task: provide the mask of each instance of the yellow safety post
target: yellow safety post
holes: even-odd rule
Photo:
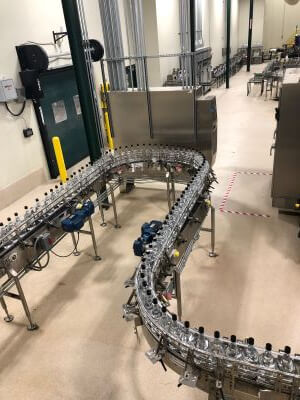
[[[53,137],[52,140],[53,145],[56,159],[57,164],[61,181],[64,183],[66,182],[67,178],[67,171],[65,165],[64,157],[63,154],[59,137]]]
[[[103,111],[104,119],[104,125],[107,137],[107,140],[109,148],[112,150],[114,149],[114,142],[111,133],[108,111],[105,95],[104,85],[102,83],[101,85],[101,107]],[[109,83],[107,81],[106,83],[106,91],[107,93],[110,89]]]

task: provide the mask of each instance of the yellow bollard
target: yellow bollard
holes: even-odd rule
[[[60,178],[63,183],[65,183],[67,179],[67,171],[65,165],[63,154],[59,137],[53,137],[52,140],[53,145],[56,158],[56,160],[59,172]]]
[[[104,85],[102,83],[100,88],[101,92],[101,107],[103,112],[104,118],[104,125],[107,137],[107,141],[108,143],[109,149],[113,150],[114,148],[114,142],[111,133],[108,111],[106,102],[105,95]],[[110,89],[110,87],[108,82],[106,82],[105,86],[107,93]]]

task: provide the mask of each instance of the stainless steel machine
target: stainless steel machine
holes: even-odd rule
[[[288,68],[286,70],[282,86],[277,117],[278,122],[275,134],[275,143],[272,147],[275,151],[273,174],[272,190],[273,206],[277,207],[282,210],[293,211],[299,211],[300,195],[300,168],[299,164],[300,156],[300,128],[299,109],[300,87],[300,67],[296,68]]]
[[[115,145],[120,145],[133,144],[137,140],[141,143],[149,143],[179,145],[194,147],[203,152],[210,163],[213,164],[215,160],[217,149],[217,117],[216,100],[214,96],[209,96],[203,97],[197,94],[195,99],[193,90],[184,90],[178,88],[159,88],[148,92],[142,91],[114,91],[109,93],[109,100],[111,111]],[[151,104],[151,120],[149,116],[148,100]]]

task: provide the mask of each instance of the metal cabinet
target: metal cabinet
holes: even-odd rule
[[[275,154],[274,161],[272,190],[273,206],[277,207],[284,210],[296,210],[295,205],[300,200],[300,114],[299,110],[300,90],[300,68],[288,69],[284,79],[280,97],[278,116],[278,123],[276,131]]]

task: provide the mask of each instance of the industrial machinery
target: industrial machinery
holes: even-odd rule
[[[273,206],[277,207],[282,210],[293,211],[300,211],[298,206],[300,195],[300,175],[299,160],[300,156],[299,115],[297,105],[300,94],[300,68],[290,68],[286,70],[282,86],[279,104],[279,108],[276,113],[277,125],[274,136],[276,143],[272,145],[271,152],[275,148],[272,189]]]

